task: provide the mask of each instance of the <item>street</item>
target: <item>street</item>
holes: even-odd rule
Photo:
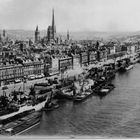
[[[47,78],[42,78],[42,79],[28,80],[27,81],[27,82],[23,84],[23,82],[19,83],[11,84],[7,85],[5,85],[9,88],[5,90],[7,96],[8,94],[9,96],[9,92],[10,94],[12,90],[13,92],[15,88],[15,90],[19,90],[23,91],[25,85],[25,93],[29,93],[29,91],[30,87],[36,83],[45,82],[45,79]],[[0,95],[4,94],[3,93],[2,87],[0,87]]]

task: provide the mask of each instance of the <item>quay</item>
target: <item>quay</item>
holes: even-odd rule
[[[96,96],[92,96],[80,104],[76,104],[70,101],[63,102],[63,101],[59,103],[60,107],[52,112],[44,112],[41,121],[39,125],[20,135],[26,136],[30,135],[41,136],[41,135],[46,136],[53,136],[51,135],[60,136],[68,136],[72,135],[81,136],[86,136],[87,133],[92,136],[99,137],[131,137],[135,136],[140,137],[139,130],[139,125],[131,125],[139,123],[140,118],[139,107],[140,100],[139,91],[139,81],[140,77],[139,74],[140,66],[138,62],[132,70],[124,73],[116,73],[116,78],[111,82],[115,85],[115,89],[107,96],[101,99]]]
[[[27,111],[31,111],[29,110],[34,109],[38,112],[43,108],[48,107],[52,110],[58,108],[56,107],[60,105],[55,104],[57,105],[51,103],[54,98],[55,100],[55,98],[59,100],[61,96],[66,99],[71,99],[75,102],[80,102],[86,99],[92,95],[94,92],[94,95],[103,96],[107,95],[107,92],[109,92],[114,88],[114,84],[112,87],[111,85],[113,84],[107,84],[108,82],[110,83],[112,78],[115,77],[117,63],[113,62],[113,64],[111,60],[108,61],[100,62],[93,65],[88,66],[79,68],[77,73],[73,73],[76,72],[73,68],[71,75],[68,70],[66,73],[61,74],[56,77],[53,78],[51,77],[44,80],[48,82],[46,83],[35,83],[33,88],[30,88],[29,98],[31,94],[31,101],[33,106],[35,105],[36,107],[30,107],[30,109],[26,109],[21,112],[20,110],[21,106],[19,109],[19,112],[17,107],[16,113],[15,111],[8,114],[3,114],[6,116],[1,116],[0,118],[4,120],[1,120],[2,125],[1,134],[6,134],[10,133],[10,135],[23,132],[26,131],[23,129],[19,130],[19,132],[16,130],[18,126],[22,126],[24,124],[23,120],[19,118],[19,119],[15,120],[15,123],[11,123],[6,119],[13,118],[14,120],[14,116],[17,116],[18,114],[22,114]],[[34,122],[38,123],[41,117],[39,114],[40,117],[37,116],[38,119],[33,122],[29,120],[29,125],[32,129],[32,125],[36,125]],[[19,95],[14,94],[12,100],[16,101],[14,98]],[[16,99],[22,101],[21,95]],[[119,58],[119,62],[125,60],[124,56],[121,60]],[[68,79],[73,77],[75,79],[68,81],[70,80]],[[39,93],[38,91],[38,95],[35,93],[38,88]],[[45,97],[49,96],[49,97],[45,102]],[[24,129],[28,129],[28,125],[26,125]],[[36,104],[42,104],[40,107]],[[25,99],[26,103],[29,99]],[[127,56],[126,55],[127,59],[131,59]],[[59,80],[63,81],[59,83]],[[39,89],[39,85],[42,89]],[[44,105],[47,103],[48,101],[48,105]],[[51,106],[49,107],[49,102]],[[65,88],[66,90],[62,89]],[[3,96],[6,97],[7,95]],[[24,117],[23,115],[20,116]],[[59,87],[61,88],[56,88]],[[1,98],[3,97],[2,95]],[[22,105],[25,106],[27,105]],[[7,123],[9,124],[4,124]]]

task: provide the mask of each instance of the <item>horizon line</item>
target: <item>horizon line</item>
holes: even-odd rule
[[[140,30],[135,30],[131,31],[133,30],[125,31],[106,31],[102,30],[104,31],[96,30],[74,30],[76,31],[72,30],[69,30],[70,33],[72,33],[76,32],[74,33],[79,32],[93,32],[106,33],[129,33],[140,32]],[[2,29],[0,29],[0,31],[6,30],[7,31],[11,31],[9,30],[14,31],[14,30],[16,31],[20,30],[19,31],[21,30],[22,31],[35,31],[35,28],[34,30],[32,29],[10,29],[6,28],[8,29],[4,28]],[[63,33],[67,32],[67,30],[65,31],[59,31],[56,33]],[[39,31],[47,31],[47,29],[39,29]]]

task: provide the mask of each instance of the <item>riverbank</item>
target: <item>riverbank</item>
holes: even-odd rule
[[[20,135],[29,136],[58,136],[84,136],[88,135],[92,137],[96,136],[103,137],[131,137],[140,137],[140,130],[139,126],[140,118],[140,99],[139,88],[140,74],[139,76],[140,65],[136,64],[133,70],[126,72],[122,74],[116,73],[116,77],[113,81],[116,87],[109,95],[101,99],[97,97],[93,96],[80,104],[75,104],[70,101],[65,101],[60,103],[60,107],[56,110],[51,112],[43,113],[42,120],[41,118],[41,123],[37,126]]]

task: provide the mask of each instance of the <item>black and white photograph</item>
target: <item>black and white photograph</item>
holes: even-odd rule
[[[140,138],[140,0],[0,0],[0,138],[32,138],[49,139],[51,138],[58,139],[62,138],[67,139],[91,139]]]

